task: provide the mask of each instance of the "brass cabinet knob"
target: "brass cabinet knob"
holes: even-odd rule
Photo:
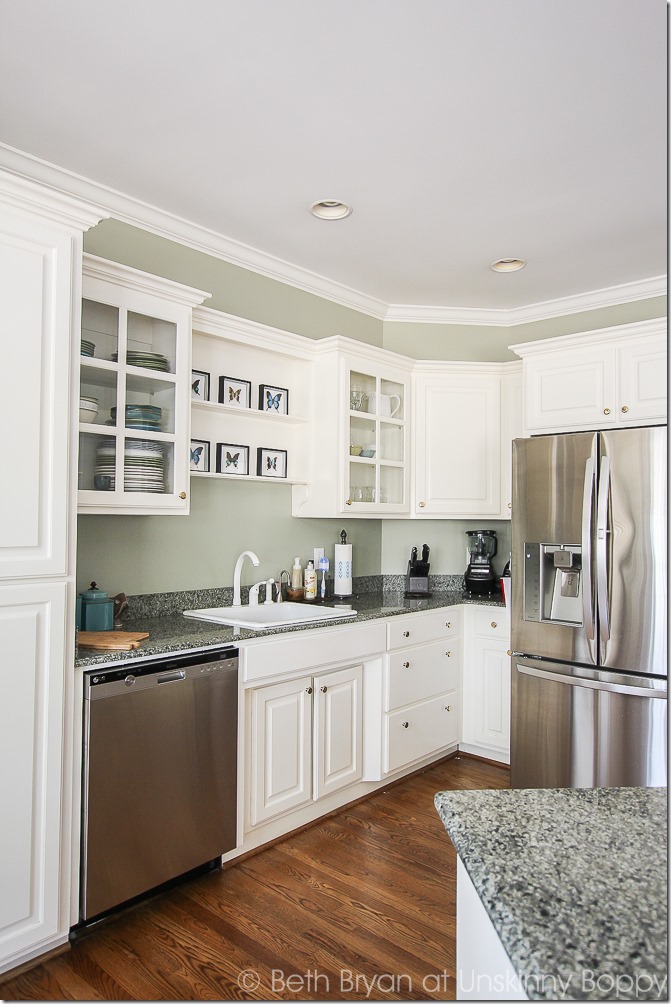
[[[410,664],[409,661],[404,661],[402,665],[403,665],[403,668],[409,668]]]
[[[512,650],[508,649],[510,650],[507,650],[507,654],[510,658],[512,655]]]
[[[445,653],[448,658],[451,657],[451,650],[449,650]]]
[[[347,499],[345,504],[349,506],[353,505],[352,504],[352,501],[349,499]]]
[[[403,637],[407,638],[408,637],[410,636],[410,632],[409,630],[405,630],[404,632],[403,630]]]
[[[328,688],[326,688],[328,687],[324,685],[320,687],[320,689],[322,693],[326,693]]]
[[[448,712],[451,712],[452,708],[451,705],[447,705],[443,708]]]
[[[451,626],[451,622],[447,621],[445,626],[449,629],[452,625]]]
[[[409,722],[407,721],[401,723],[403,728],[406,729],[409,727]]]
[[[420,503],[419,501],[419,507],[421,508],[425,507],[425,502],[421,501]]]
[[[512,509],[512,504],[510,501],[507,505],[508,510],[509,509]]]
[[[603,412],[605,416],[606,415],[609,415],[611,410],[609,409],[611,408],[604,408]]]
[[[628,406],[624,405],[623,405],[621,409],[622,413],[627,413],[629,409]]]
[[[310,695],[313,693],[313,688],[311,687],[307,687],[306,689],[306,693]]]
[[[497,625],[497,622],[493,621],[491,623],[491,627],[494,629],[496,629]]]
[[[185,493],[184,491],[179,494],[179,498],[183,500],[187,498],[186,491]]]

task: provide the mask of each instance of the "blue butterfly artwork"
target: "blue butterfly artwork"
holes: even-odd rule
[[[226,450],[226,458],[225,465],[227,468],[231,466],[237,468],[240,456],[240,452],[233,454]]]
[[[277,470],[277,457],[267,457],[267,469],[272,469]]]
[[[278,394],[272,395],[270,391],[266,391],[266,404],[267,410],[272,410],[273,408],[278,411],[279,411],[280,404],[282,396],[281,392],[276,393]]]
[[[201,377],[192,382],[192,389],[193,393],[199,396],[201,395],[200,385],[201,383]]]
[[[204,446],[200,446],[194,449],[191,449],[191,461],[197,468],[200,463],[201,458],[204,450]]]

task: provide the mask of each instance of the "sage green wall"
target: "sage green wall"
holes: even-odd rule
[[[495,361],[510,361],[520,358],[508,349],[509,345],[667,316],[667,297],[661,296],[606,308],[602,308],[508,327],[411,322],[384,322],[383,347],[419,359]]]
[[[249,585],[290,568],[296,554],[311,560],[314,546],[323,546],[333,569],[334,545],[340,542],[340,532],[344,527],[353,546],[354,575],[379,575],[381,563],[381,520],[324,520],[291,518],[291,485],[195,478],[191,480],[191,507],[189,516],[81,515],[78,519],[77,592],[84,590],[93,579],[112,595],[123,590],[129,595],[231,586],[235,561],[242,550],[253,549],[262,562],[258,568],[245,564],[242,584]]]
[[[209,292],[213,295],[203,305],[314,339],[339,334],[377,346],[382,346],[382,321],[363,313],[235,265],[110,218],[104,221],[84,234],[84,251]]]
[[[510,551],[511,529],[510,521],[490,521],[478,519],[466,520],[390,520],[384,521],[382,529],[382,549],[381,570],[383,574],[398,574],[405,573],[412,546],[416,546],[420,552],[423,544],[428,542],[430,549],[431,574],[462,574],[467,566],[465,530],[482,529],[495,530],[497,534],[498,548],[494,561],[495,570],[500,574],[507,560]]]

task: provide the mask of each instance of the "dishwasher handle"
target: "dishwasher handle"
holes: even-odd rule
[[[174,682],[182,681],[186,679],[186,672],[183,670],[176,670],[164,673],[157,676],[157,684],[159,685]]]

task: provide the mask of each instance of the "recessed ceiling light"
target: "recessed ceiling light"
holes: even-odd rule
[[[517,271],[525,267],[526,261],[516,258],[503,258],[490,263],[490,269],[497,272],[512,272]]]
[[[347,218],[352,212],[352,207],[338,200],[319,200],[311,205],[310,209],[314,216],[320,219],[329,220],[337,220]]]

